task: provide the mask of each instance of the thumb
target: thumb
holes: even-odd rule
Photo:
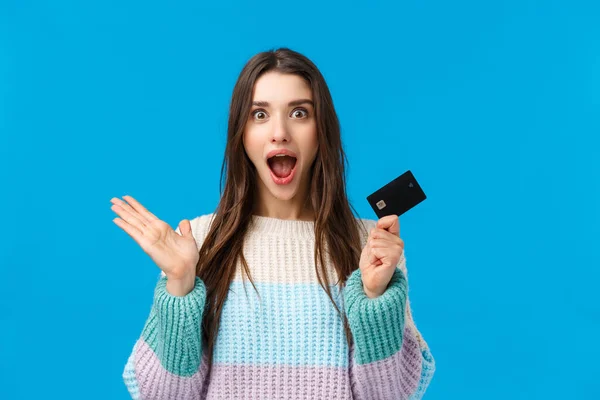
[[[192,235],[192,231],[190,221],[187,219],[181,220],[178,226],[182,236],[191,237]]]
[[[400,231],[399,217],[396,215],[387,215],[378,220],[377,224],[377,228],[380,228],[385,230],[396,235],[399,235]]]

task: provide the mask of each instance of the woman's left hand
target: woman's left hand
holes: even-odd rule
[[[400,236],[400,227],[398,215],[388,215],[378,220],[377,227],[372,229],[370,233],[366,244],[362,251],[359,264],[362,280],[364,292],[370,298],[374,298],[379,296],[384,293],[394,273],[404,249],[404,243]]]

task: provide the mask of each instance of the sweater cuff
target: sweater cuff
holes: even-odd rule
[[[195,278],[194,288],[187,294],[183,296],[177,296],[168,292],[166,286],[168,278],[165,276],[161,276],[155,288],[155,298],[154,296],[155,305],[164,305],[170,301],[168,300],[181,300],[173,303],[180,306],[186,304],[187,304],[195,298],[203,298],[203,304],[206,293],[204,282],[197,276]]]
[[[344,306],[355,344],[355,356],[357,364],[365,364],[384,359],[401,350],[405,320],[405,310],[407,294],[407,280],[401,269],[396,268],[388,286],[384,293],[376,298],[371,299],[364,293],[360,269],[355,270],[349,277],[343,290],[344,294]]]
[[[195,277],[195,285],[191,292],[183,296],[174,296],[166,290],[167,276],[160,278],[156,286],[151,314],[146,323],[142,333],[142,337],[160,359],[161,363],[169,372],[183,376],[189,376],[195,372],[200,362],[201,348],[201,326],[206,297],[206,289],[204,283],[199,277]],[[188,361],[182,364],[182,360]]]

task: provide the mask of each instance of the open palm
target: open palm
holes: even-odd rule
[[[112,220],[135,240],[165,274],[170,279],[180,279],[195,274],[195,268],[199,258],[197,244],[192,234],[190,221],[186,219],[182,220],[179,225],[181,236],[166,223],[158,218],[130,196],[122,196],[125,201],[115,198],[111,198],[111,209],[121,217]]]

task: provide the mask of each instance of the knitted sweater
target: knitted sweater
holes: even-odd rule
[[[335,284],[337,277],[332,265],[328,264],[328,277],[336,305],[347,314],[353,340],[348,347],[341,318],[318,281],[314,261],[314,222],[253,216],[244,244],[244,254],[260,297],[241,271],[240,263],[223,307],[219,329],[214,348],[212,372],[207,376],[207,358],[201,332],[201,324],[206,297],[206,289],[201,279],[196,277],[195,288],[186,296],[173,296],[166,289],[166,276],[162,273],[157,283],[149,316],[127,360],[123,373],[124,382],[133,399],[354,399],[421,399],[435,371],[435,362],[427,345],[414,324],[409,306],[406,259],[403,253],[389,285],[381,296],[371,299],[364,294],[358,265],[341,290]],[[200,249],[214,214],[208,214],[191,219],[192,233]],[[376,224],[375,220],[361,219],[366,229],[361,235],[362,247],[366,242],[368,233]]]

